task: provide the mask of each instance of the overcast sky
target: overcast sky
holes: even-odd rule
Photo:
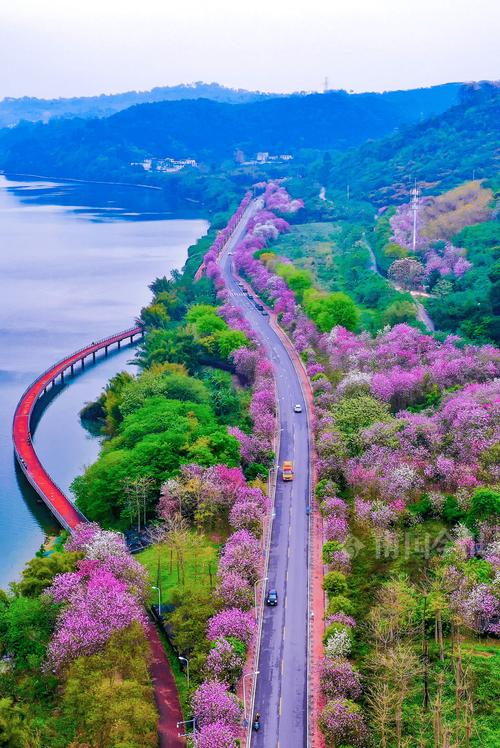
[[[321,90],[326,75],[331,87],[358,91],[409,88],[445,82],[499,78],[500,1],[492,0],[241,0],[0,0],[0,96],[21,96],[56,97],[148,89],[155,86],[198,81],[216,81],[228,86],[271,91]]]

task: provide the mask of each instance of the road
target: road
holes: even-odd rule
[[[274,364],[279,410],[279,423],[281,435],[278,463],[280,467],[287,458],[295,462],[295,479],[291,482],[283,482],[278,474],[275,505],[266,588],[275,588],[279,598],[277,608],[265,608],[255,701],[255,711],[261,714],[261,731],[252,734],[252,748],[300,748],[307,745],[308,567],[309,515],[306,510],[309,504],[310,453],[306,405],[298,374],[283,341],[270,325],[269,318],[261,314],[238,286],[233,271],[231,253],[244,231],[244,226],[236,230],[221,256],[220,267],[233,304],[241,308],[252,327],[258,334],[270,360]],[[293,413],[294,404],[302,405],[302,413]]]

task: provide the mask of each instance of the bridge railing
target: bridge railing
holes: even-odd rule
[[[108,341],[118,342],[118,339],[122,340],[132,335],[140,334],[144,329],[141,324],[136,326],[94,342],[74,351],[74,352],[53,364],[37,376],[25,389],[20,397],[14,413],[14,420],[22,402],[30,390],[44,377],[49,373],[62,365],[67,361],[83,353],[88,350],[92,354],[92,349],[101,350],[105,347]],[[60,375],[58,373],[54,378]]]

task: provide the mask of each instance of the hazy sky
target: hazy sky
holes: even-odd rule
[[[344,88],[358,91],[407,88],[444,82],[499,78],[500,3],[495,0],[281,0],[81,0],[0,0],[0,97],[25,95],[50,97],[107,93],[194,81],[216,81],[229,86],[272,91],[321,90],[326,75],[331,88]]]

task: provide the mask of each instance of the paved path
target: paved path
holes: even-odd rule
[[[232,268],[232,257],[228,254],[235,246],[244,232],[244,224],[236,230],[221,256],[221,269],[233,304],[241,308],[249,322],[260,337],[269,359],[273,362],[280,408],[281,443],[278,462],[281,467],[284,460],[291,459],[295,464],[295,481],[283,483],[278,476],[274,519],[270,551],[267,588],[276,588],[280,601],[276,608],[265,608],[255,701],[255,710],[261,714],[262,726],[258,733],[253,733],[252,744],[253,748],[300,748],[307,745],[308,697],[307,681],[308,643],[308,576],[309,516],[306,510],[309,505],[310,447],[306,403],[299,376],[291,357],[279,334],[270,326],[270,318],[262,315],[238,286]],[[293,413],[294,404],[302,405],[302,413]]]
[[[148,622],[147,634],[152,653],[152,660],[150,671],[155,693],[155,698],[159,714],[158,731],[160,748],[179,748],[186,745],[185,739],[179,738],[178,734],[184,731],[177,728],[176,724],[182,720],[182,715],[175,682],[165,650],[156,627],[153,623]]]

